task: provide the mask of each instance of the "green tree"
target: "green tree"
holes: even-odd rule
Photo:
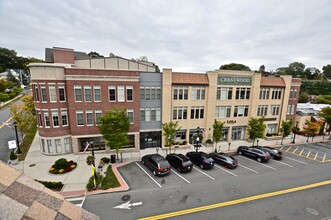
[[[280,131],[282,134],[281,146],[282,144],[283,146],[283,139],[291,133],[291,131],[292,121],[290,120],[288,121],[282,121],[282,126],[280,130]]]
[[[288,67],[289,67],[289,75],[292,75],[294,77],[301,76],[305,75],[304,74],[305,65],[303,63],[297,62],[292,62],[294,63],[290,63]]]
[[[262,65],[259,67],[259,71],[257,72],[261,73],[265,73],[265,67],[266,66]]]
[[[225,122],[223,122],[217,121],[215,118],[213,126],[213,139],[215,152],[217,151],[217,147],[216,147],[218,142],[220,142],[223,136],[223,129]]]
[[[298,102],[301,103],[307,103],[309,100],[309,94],[307,92],[303,92],[301,91],[299,95]]]
[[[17,64],[16,59],[17,53],[13,50],[8,50],[10,49],[0,47],[0,61],[1,59],[0,66],[0,72],[4,72],[7,69],[15,69],[17,68]]]
[[[104,56],[99,54],[99,53],[92,51],[88,53],[88,56],[92,57],[90,58],[95,58],[104,57]]]
[[[264,123],[264,117],[258,119],[256,118],[251,117],[248,123],[247,130],[248,128],[249,138],[249,139],[253,141],[253,147],[255,142],[255,141],[257,138],[261,138],[263,137],[266,126]]]
[[[121,148],[129,143],[129,141],[127,133],[129,130],[130,122],[125,110],[123,109],[114,108],[105,112],[100,118],[99,128],[103,136],[103,137],[106,141],[106,145],[110,147],[111,149],[115,149],[117,156],[117,160],[119,159],[118,155]]]
[[[318,114],[319,117],[324,118],[324,119],[328,126],[330,139],[331,139],[330,133],[331,129],[330,130],[331,124],[331,107],[327,106],[327,107],[322,108],[320,112]]]
[[[331,95],[320,95],[322,96],[318,96],[316,102],[316,103],[321,104],[331,104]]]
[[[218,69],[223,70],[231,70],[246,71],[251,71],[251,70],[248,66],[242,65],[244,64],[230,63],[232,64],[228,64],[220,65],[222,66]]]
[[[1,79],[0,80],[0,93],[6,92],[5,91],[7,88],[7,82],[5,80]]]
[[[331,78],[331,65],[329,64],[327,65],[322,67],[323,73],[323,75],[327,78]]]
[[[178,126],[178,121],[174,122],[172,122],[164,123],[162,124],[163,134],[164,138],[165,136],[165,145],[168,146],[169,146],[169,152],[171,152],[171,148],[175,143],[175,138],[177,134],[177,132],[182,128]]]

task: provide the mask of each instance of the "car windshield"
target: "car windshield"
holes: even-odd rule
[[[191,161],[185,161],[187,162],[183,162],[182,165],[184,166],[188,166],[192,164]]]
[[[160,166],[160,168],[167,168],[169,166],[168,162],[164,161],[165,162],[159,162]]]
[[[183,162],[186,162],[190,160],[185,156],[181,154],[178,154],[177,156],[182,159]]]

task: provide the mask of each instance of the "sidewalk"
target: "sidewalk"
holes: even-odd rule
[[[156,153],[156,149],[152,148],[144,149],[139,152],[127,153],[123,153],[123,163],[117,163],[113,164],[114,172],[122,186],[120,187],[104,191],[100,190],[90,192],[86,192],[86,185],[91,175],[91,166],[87,165],[86,159],[91,153],[89,152],[85,154],[77,155],[71,154],[55,156],[49,156],[43,155],[40,151],[39,136],[37,132],[29,151],[24,161],[20,161],[19,164],[12,166],[24,172],[26,176],[39,180],[63,182],[64,187],[61,193],[64,196],[76,196],[86,194],[94,194],[129,190],[129,187],[125,181],[117,170],[118,167],[125,165],[133,161],[140,161],[141,157],[147,154]],[[49,169],[58,158],[65,158],[77,162],[77,168],[74,170],[68,173],[60,175],[53,175],[48,173]],[[252,143],[240,140],[241,141],[233,141],[229,147],[228,142],[221,142],[216,149],[224,152],[235,152],[239,146],[251,146]],[[258,146],[271,146],[275,147],[280,146],[281,140],[267,141],[263,139],[259,139]],[[189,148],[172,148],[171,152],[181,153],[185,154],[190,151],[194,151],[196,149],[192,146]],[[295,144],[306,144],[307,137],[296,135]],[[109,153],[97,153],[95,155],[97,163],[103,157],[110,157]],[[214,146],[203,146],[199,149],[208,153],[214,151]],[[283,145],[291,145],[292,140],[290,136],[283,140]],[[168,150],[160,149],[158,153],[165,157],[168,152]],[[314,142],[323,142],[323,136],[314,137]],[[326,136],[324,141],[328,141],[328,136]],[[309,137],[309,144],[313,140]]]

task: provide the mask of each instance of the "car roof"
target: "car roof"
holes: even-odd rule
[[[158,154],[153,154],[149,155],[145,155],[148,156],[155,160],[156,161],[166,160],[164,158],[164,157]]]

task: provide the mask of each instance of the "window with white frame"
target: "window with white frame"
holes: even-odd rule
[[[65,126],[68,126],[68,121],[67,110],[61,110],[61,114],[62,124],[63,128]]]
[[[65,102],[66,100],[66,96],[65,89],[64,85],[60,84],[62,85],[58,85],[59,100],[61,102]]]
[[[290,92],[289,99],[292,100],[293,98],[293,89],[291,89]]]
[[[287,110],[287,115],[290,115],[291,113],[291,105],[288,105]]]
[[[204,117],[204,107],[202,106],[192,106],[191,109],[191,114],[190,118],[193,119],[203,119]]]
[[[42,128],[43,124],[42,119],[42,115],[41,111],[37,111],[38,117],[38,126],[41,126]]]
[[[34,101],[39,102],[39,92],[38,85],[36,84],[34,84]]]
[[[248,115],[248,105],[236,105],[234,109],[234,117],[247,117]]]
[[[173,89],[173,99],[176,100],[188,100],[188,86],[174,86]]]
[[[268,105],[258,105],[257,117],[258,116],[266,116],[267,114],[268,109]]]
[[[173,107],[173,120],[178,120],[187,119],[187,107]]]
[[[231,100],[232,98],[232,92],[233,88],[231,87],[219,87],[217,88],[217,92],[216,99],[219,100]]]
[[[271,105],[270,110],[270,114],[273,115],[278,115],[279,113],[280,105]]]
[[[206,87],[204,86],[192,86],[192,100],[204,100],[205,98],[205,93]]]
[[[231,115],[231,106],[216,106],[215,113],[215,118],[229,118]]]
[[[140,100],[161,100],[161,87],[151,86],[141,86],[140,89]]]
[[[77,102],[81,102],[82,100],[82,87],[80,86],[74,86],[75,100]]]
[[[41,88],[41,101],[43,102],[47,102],[47,96],[46,89],[45,85],[42,85]]]
[[[43,113],[44,115],[45,127],[50,127],[50,124],[49,113],[45,111]]]
[[[102,110],[95,110],[95,119],[96,125],[100,124],[100,119],[102,115]]]
[[[140,111],[140,120],[141,122],[156,121],[161,121],[161,109],[159,108],[141,108]]]
[[[156,121],[161,121],[161,109],[160,108],[156,108]]]
[[[118,96],[117,94],[118,102],[124,102],[125,100],[124,90],[124,86],[117,86],[117,90]]]
[[[94,125],[93,118],[93,112],[92,110],[89,110],[85,111],[86,120],[86,124],[87,126],[91,126]]]
[[[133,101],[133,87],[131,86],[126,86],[126,97],[127,101]]]
[[[101,87],[99,86],[93,86],[94,92],[94,101],[96,102],[100,102],[101,100]]]
[[[116,90],[115,86],[108,86],[109,96],[109,101],[114,102],[112,101],[116,101]]]
[[[179,130],[176,135],[176,139],[185,140],[186,140],[186,130]]]
[[[297,89],[294,89],[293,94],[293,100],[296,100],[297,99],[297,95],[298,91]]]
[[[54,150],[53,146],[52,145],[52,140],[48,139],[45,141],[47,142],[48,152],[51,153],[55,153]]]
[[[65,138],[64,139],[64,143],[65,151],[67,152],[71,152],[71,138],[69,137]]]
[[[241,88],[236,88],[236,99],[239,100],[250,99],[250,88],[243,88],[239,87]]]
[[[57,100],[55,85],[51,84],[52,85],[48,85],[49,89],[50,102],[56,102]]]
[[[47,153],[45,147],[45,140],[41,138],[40,141],[41,139],[41,151],[45,153]]]
[[[270,124],[268,125],[267,126],[267,132],[268,134],[272,134],[276,133],[277,124]]]
[[[51,111],[52,115],[53,127],[59,127],[59,120],[58,111],[57,110],[53,110]]]
[[[77,126],[83,126],[84,124],[84,118],[83,111],[76,111],[76,120]]]
[[[133,124],[134,122],[134,110],[132,109],[127,109],[127,114],[130,124]]]
[[[161,87],[156,87],[156,100],[161,100]]]
[[[281,97],[282,89],[280,88],[274,88],[272,92],[272,99],[281,99]]]
[[[295,105],[292,105],[291,110],[291,115],[294,115],[295,111]]]
[[[56,153],[61,153],[62,151],[62,144],[61,139],[55,139],[55,145]]]
[[[260,97],[258,98],[262,99],[267,100],[269,99],[270,92],[270,88],[261,88],[260,91]]]
[[[152,100],[156,100],[156,91],[157,93],[156,88],[155,86],[152,86],[150,92],[151,90],[150,95],[150,99]]]
[[[84,92],[85,102],[91,102],[92,100],[92,90],[91,86],[84,86]]]

